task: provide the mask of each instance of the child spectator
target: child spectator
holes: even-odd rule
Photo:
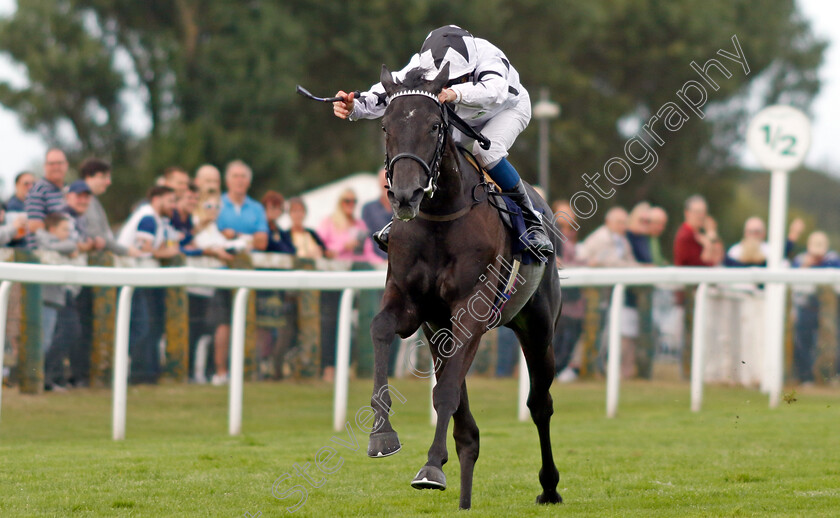
[[[54,347],[53,338],[58,318],[59,312],[73,295],[72,286],[49,284],[42,286],[42,296],[43,300],[41,330],[41,346],[45,359],[45,390],[60,392],[66,391],[63,375],[63,354]],[[38,229],[35,234],[35,242],[38,249],[54,251],[73,258],[78,252],[77,243],[71,238],[72,224],[68,216],[59,212],[51,212],[43,220],[44,228]]]
[[[282,232],[278,225],[278,219],[282,216],[284,208],[284,199],[282,195],[275,191],[268,191],[263,197],[261,201],[266,213],[269,228],[268,239],[268,244],[265,251],[279,253],[295,254],[295,249],[288,234]]]

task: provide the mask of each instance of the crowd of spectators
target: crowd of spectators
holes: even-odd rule
[[[100,198],[111,184],[111,165],[93,157],[78,166],[79,179],[66,185],[69,163],[63,150],[52,148],[46,154],[42,179],[27,171],[16,176],[14,193],[0,212],[0,246],[50,251],[66,257],[103,250],[121,256],[167,260],[180,256],[207,256],[230,263],[239,252],[260,251],[284,253],[307,259],[330,258],[382,264],[387,256],[372,243],[371,234],[392,219],[383,170],[379,171],[380,196],[356,210],[358,200],[352,188],[341,192],[334,211],[314,229],[303,226],[307,208],[302,198],[285,199],[281,193],[267,190],[258,201],[250,195],[253,172],[243,160],[233,160],[221,171],[211,164],[200,166],[193,177],[179,166],[165,169],[115,235]],[[643,201],[628,211],[614,206],[605,213],[603,225],[581,240],[569,202],[562,200],[553,205],[557,227],[566,239],[557,253],[557,263],[564,268],[666,266],[661,237],[668,223],[667,211]],[[87,384],[90,369],[91,315],[93,300],[91,289],[74,286],[44,286],[43,297],[42,344],[45,360],[45,388],[58,391]],[[726,250],[704,199],[696,194],[686,199],[683,218],[672,247],[675,266],[766,266],[769,253],[764,222],[757,216],[745,221],[743,238]],[[192,380],[222,385],[228,381],[231,291],[192,287],[188,289],[190,321],[190,365],[206,366],[191,373]],[[130,340],[132,383],[155,383],[161,375],[160,344],[164,331],[164,289],[141,288],[134,291]],[[564,289],[564,308],[554,345],[558,376],[572,380],[582,361],[579,348],[586,306],[580,289]],[[815,296],[796,297],[795,370],[800,381],[811,381],[816,331]],[[790,224],[785,251],[793,267],[840,267],[840,257],[830,250],[825,233],[812,233],[805,253],[791,257],[806,225],[798,218]],[[640,319],[634,294],[629,294],[623,318],[624,376],[638,375],[632,363]],[[273,357],[273,377],[283,377],[281,331],[265,325],[258,330],[259,350],[264,357]],[[334,360],[331,348],[322,350],[321,377],[332,380]],[[321,303],[325,316],[338,311],[335,293],[324,293]],[[210,342],[210,358],[196,358],[201,337]],[[283,229],[279,223],[286,212],[291,225]],[[280,305],[290,306],[282,293]]]
[[[386,260],[375,251],[365,220],[355,217],[356,194],[349,189],[341,193],[335,211],[314,230],[303,226],[307,206],[301,198],[293,198],[287,203],[281,193],[268,190],[259,201],[249,195],[253,173],[247,163],[236,159],[225,166],[224,174],[210,164],[199,167],[193,179],[182,167],[168,167],[148,190],[144,199],[137,201],[116,236],[99,199],[111,185],[111,165],[93,157],[78,166],[79,179],[66,185],[69,163],[63,150],[52,148],[46,153],[43,178],[36,180],[36,175],[25,171],[16,177],[14,194],[0,211],[0,246],[46,251],[69,258],[102,250],[121,256],[167,261],[180,256],[207,256],[230,263],[238,252],[259,251],[283,253],[314,260],[322,257],[379,263]],[[90,366],[92,295],[89,287],[45,285],[43,292],[41,339],[45,362],[45,390],[60,391],[89,384]],[[190,320],[190,364],[206,365],[206,369],[192,371],[192,381],[222,385],[228,382],[231,291],[188,288]],[[160,345],[165,329],[165,290],[157,288],[137,288],[133,296],[129,342],[131,383],[156,383],[161,375]],[[261,327],[258,331],[261,355],[276,356],[278,329]],[[198,341],[210,335],[212,361],[196,358]],[[322,376],[329,380],[334,373],[332,354],[325,354]],[[291,226],[287,229],[279,227],[279,220],[287,207]],[[282,377],[282,360],[275,362],[273,376]],[[364,210],[378,223],[382,211]]]
[[[605,213],[604,224],[579,241],[576,222],[567,200],[554,202],[556,226],[566,239],[557,255],[558,265],[564,268],[587,267],[637,267],[666,265],[661,238],[668,221],[667,211],[646,202],[639,203],[629,213],[622,207],[614,206]],[[745,221],[742,239],[726,249],[718,233],[716,220],[709,215],[707,202],[702,196],[694,195],[685,200],[683,220],[676,232],[672,250],[675,266],[709,267],[716,266],[735,267],[766,266],[769,252],[764,221],[755,215]],[[794,336],[794,372],[799,382],[808,383],[814,380],[813,370],[817,345],[819,302],[812,286],[809,290],[794,290],[795,331]],[[561,330],[554,342],[558,379],[568,381],[575,379],[583,361],[578,344],[582,332],[585,309],[577,289],[564,289],[564,304]],[[804,221],[796,217],[789,226],[783,254],[785,264],[795,268],[817,267],[828,268],[840,267],[840,256],[829,248],[828,237],[824,232],[815,231],[808,236],[806,252],[793,256],[794,251],[805,229]],[[628,294],[622,318],[622,376],[629,377],[640,375],[637,371],[638,353],[634,348],[642,316],[635,312],[637,292]],[[677,300],[685,306],[686,325],[683,350],[690,348],[691,307],[694,290],[686,289]],[[607,304],[605,297],[599,309],[603,322]],[[840,330],[840,314],[836,324]]]

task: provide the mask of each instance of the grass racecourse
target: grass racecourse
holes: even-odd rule
[[[204,386],[167,385],[129,389],[127,440],[111,441],[111,392],[106,390],[80,390],[65,394],[26,396],[4,389],[0,438],[0,517],[59,516],[173,516],[280,517],[304,495],[292,486],[304,485],[307,498],[292,516],[445,516],[457,512],[459,469],[451,436],[446,491],[416,491],[408,483],[423,463],[434,432],[429,424],[429,382],[415,379],[393,382],[408,401],[395,404],[393,420],[404,448],[389,459],[368,459],[365,454],[367,437],[352,423],[352,433],[331,431],[332,387],[320,382],[246,384],[242,437],[227,437],[227,389]],[[704,410],[696,415],[689,411],[687,383],[624,382],[618,419],[604,418],[605,384],[593,381],[551,387],[555,402],[552,436],[564,505],[537,507],[539,455],[535,427],[515,420],[516,380],[469,378],[471,402],[481,433],[481,455],[476,466],[472,516],[840,516],[840,392],[836,389],[808,389],[786,394],[789,402],[768,410],[767,398],[755,390],[707,386]],[[370,380],[351,383],[349,417],[369,403]],[[326,476],[315,467],[315,455],[326,446],[333,446],[341,458],[320,459],[332,473]],[[303,470],[306,464],[314,486],[295,474],[295,463]],[[275,493],[289,497],[279,501],[271,492],[276,480]]]

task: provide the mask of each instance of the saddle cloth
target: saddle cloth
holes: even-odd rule
[[[459,147],[462,155],[478,173],[483,175],[488,187],[488,200],[497,210],[501,219],[511,238],[511,252],[517,260],[526,265],[536,262],[545,262],[543,257],[533,254],[527,246],[520,238],[528,229],[523,217],[521,208],[501,190],[497,184],[490,177],[486,170],[479,165],[472,154],[468,150]],[[531,196],[532,205],[537,206],[536,200]],[[541,211],[544,218],[546,215]]]

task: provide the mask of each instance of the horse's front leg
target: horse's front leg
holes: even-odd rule
[[[449,459],[446,443],[449,421],[458,410],[462,400],[461,389],[467,372],[475,355],[484,325],[479,325],[461,327],[469,332],[462,333],[457,329],[450,330],[445,328],[439,330],[429,338],[430,345],[436,358],[446,358],[436,373],[438,382],[433,391],[433,403],[437,416],[437,423],[433,442],[429,450],[427,463],[417,474],[411,484],[415,489],[446,489],[446,482],[442,467]]]
[[[383,297],[382,310],[373,319],[370,327],[374,350],[374,384],[371,405],[375,413],[367,452],[370,457],[384,457],[397,453],[401,448],[397,433],[390,424],[391,406],[391,399],[388,381],[388,369],[390,348],[397,333],[405,334],[412,333],[420,326],[415,312],[411,310],[413,306],[408,302],[394,289],[388,286]]]

